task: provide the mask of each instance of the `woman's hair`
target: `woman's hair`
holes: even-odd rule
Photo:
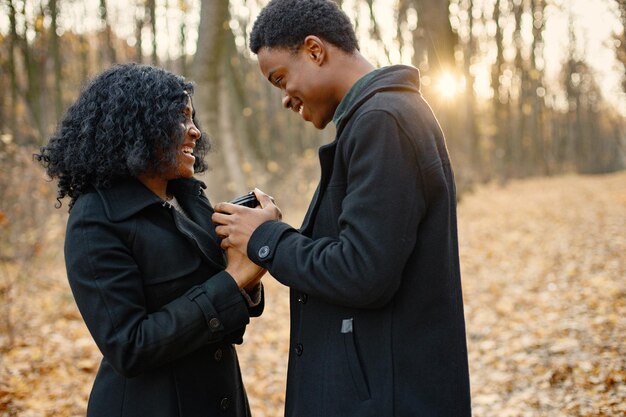
[[[253,26],[250,36],[250,48],[253,53],[257,54],[262,47],[282,47],[290,49],[297,49],[308,35],[315,35],[348,53],[352,53],[359,48],[354,29],[348,17],[338,6],[335,2],[328,0],[272,0],[262,9]]]
[[[91,186],[107,188],[117,181],[147,173],[159,175],[175,164],[177,150],[184,140],[184,110],[193,92],[193,85],[183,78],[163,69],[145,65],[130,63],[111,67],[92,80],[84,89],[78,98],[69,108],[48,143],[34,157],[45,167],[49,177],[58,180],[58,202],[67,195],[71,198],[69,205],[70,211],[77,197]],[[194,168],[197,173],[208,169],[204,158],[210,147],[204,132],[194,148],[195,161]],[[194,113],[193,121],[198,126]]]

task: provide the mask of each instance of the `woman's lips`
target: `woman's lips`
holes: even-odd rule
[[[182,146],[181,152],[185,157],[189,158],[192,162],[195,161],[195,157],[193,154],[193,148],[189,146],[184,146],[183,148]]]

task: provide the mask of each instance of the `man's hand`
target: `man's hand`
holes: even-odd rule
[[[218,203],[215,207],[215,212],[212,217],[212,221],[217,225],[216,230],[217,235],[222,238],[221,247],[226,250],[233,249],[247,255],[247,248],[250,238],[253,233],[262,223],[272,220],[281,220],[282,214],[280,210],[274,203],[273,198],[256,188],[254,192],[260,204],[260,209],[259,207],[252,209],[247,207],[231,204],[226,202]]]

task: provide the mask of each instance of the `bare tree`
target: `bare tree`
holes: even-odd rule
[[[504,40],[503,29],[501,24],[502,6],[503,0],[496,0],[493,9],[492,17],[496,30],[494,39],[496,51],[496,59],[491,71],[491,85],[493,92],[493,113],[494,117],[493,122],[494,129],[493,142],[494,143],[492,156],[498,167],[501,179],[505,180],[509,175],[506,171],[510,164],[510,153],[507,153],[507,136],[509,132],[506,126],[507,114],[507,107],[504,102],[506,93],[501,84],[501,77],[505,66],[504,53]]]
[[[140,0],[140,4],[135,8],[135,36],[136,40],[135,49],[135,58],[136,62],[141,63],[143,62],[143,29],[145,25],[145,21],[146,5],[145,0]],[[143,7],[139,6],[143,3]]]
[[[58,4],[57,0],[50,0],[48,6],[51,19],[50,38],[50,49],[52,54],[54,67],[54,93],[55,113],[57,121],[61,118],[63,110],[62,91],[61,85],[62,83],[62,71],[60,47],[60,41],[58,33],[58,26],[57,22],[58,18]]]
[[[465,42],[463,51],[464,61],[463,69],[466,82],[465,99],[465,131],[467,136],[468,152],[470,156],[470,163],[475,170],[481,170],[482,166],[482,162],[480,136],[476,119],[476,97],[474,88],[475,82],[475,77],[472,71],[472,65],[476,50],[476,40],[473,33],[474,27],[474,0],[465,0],[465,5],[467,16],[467,30],[468,36]],[[481,177],[484,174],[480,173]]]
[[[17,19],[16,16],[17,14],[13,0],[8,0],[10,31],[8,46],[8,65],[10,78],[11,104],[13,109],[17,109],[18,91],[15,58],[16,53],[15,48],[19,41],[16,24]],[[16,138],[17,130],[17,122],[16,111],[9,111],[9,126],[12,137]]]
[[[108,8],[106,0],[100,0],[99,9],[99,13],[102,24],[104,28],[103,33],[104,37],[103,60],[105,62],[112,63],[117,62],[116,52],[113,44],[112,33],[111,27],[108,20]]]
[[[626,0],[614,0],[617,7],[618,17],[622,27],[622,32],[614,35],[615,42],[616,56],[617,60],[621,65],[623,69],[622,83],[622,87],[625,93],[626,91]]]
[[[207,181],[212,184],[212,191],[221,197],[227,197],[226,192],[234,193],[243,192],[246,188],[246,182],[241,170],[241,166],[230,124],[230,106],[222,101],[227,99],[226,93],[222,91],[226,86],[224,82],[220,82],[227,64],[225,48],[229,27],[230,13],[228,0],[218,0],[201,3],[201,16],[196,54],[194,60],[192,69],[193,79],[203,87],[197,90],[195,102],[203,127],[211,132],[220,131],[218,153],[218,158],[211,158],[212,171]],[[224,183],[229,190],[224,190]]]
[[[544,85],[544,69],[543,64],[539,65],[539,62],[543,62],[544,44],[543,36],[545,27],[545,18],[546,0],[531,0],[531,9],[533,25],[533,38],[531,47],[530,64],[531,71],[530,76],[531,81],[530,86],[531,90],[528,95],[532,97],[532,109],[530,122],[531,126],[533,149],[531,160],[528,166],[534,167],[533,171],[537,173],[546,173],[547,167],[545,158],[544,113],[545,108],[544,103],[545,90]]]
[[[151,61],[153,65],[158,65],[159,61],[157,51],[157,38],[156,15],[156,0],[146,0],[146,11],[149,17],[150,26],[152,34],[152,48]]]
[[[449,70],[455,67],[454,50],[456,43],[456,37],[452,30],[449,18],[449,12],[450,0],[410,0],[418,15],[418,27],[414,34],[414,38],[415,58],[414,65],[436,74],[444,70]]]
[[[180,50],[181,52],[179,60],[180,60],[180,73],[184,76],[188,76],[187,59],[186,49],[187,35],[187,29],[186,20],[185,16],[181,21],[180,30],[179,32],[180,36]],[[188,11],[188,6],[186,0],[179,0],[178,6],[182,13],[186,16]]]

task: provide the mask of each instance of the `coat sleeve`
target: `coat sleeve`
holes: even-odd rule
[[[148,313],[146,307],[140,270],[116,228],[102,215],[94,214],[95,199],[87,199],[86,204],[93,207],[75,207],[68,223],[65,245],[66,268],[70,285],[78,307],[92,336],[107,361],[122,375],[131,377],[163,365],[208,344],[228,340],[229,334],[242,329],[249,321],[249,310],[247,304],[231,276],[222,270],[201,285],[193,287],[182,296],[165,305],[159,311]]]
[[[395,118],[386,111],[374,110],[360,116],[352,130],[358,133],[339,140],[346,140],[344,154],[347,167],[346,193],[341,202],[341,211],[337,219],[322,210],[317,216],[315,222],[338,222],[339,233],[337,238],[326,237],[314,239],[305,236],[284,223],[268,222],[261,225],[252,235],[248,248],[248,256],[254,261],[267,268],[276,279],[295,290],[319,297],[330,303],[359,308],[376,308],[387,303],[399,288],[404,267],[415,245],[418,225],[426,210],[424,193],[414,145],[402,131]],[[333,193],[329,186],[324,193]],[[320,198],[334,198],[331,194]]]

